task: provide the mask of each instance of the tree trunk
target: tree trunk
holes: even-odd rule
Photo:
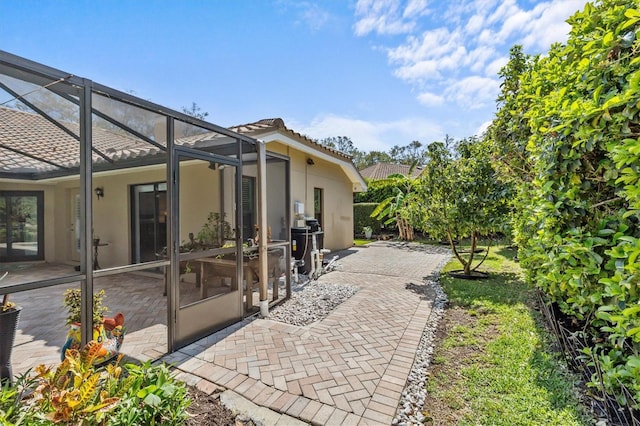
[[[461,263],[466,274],[468,269],[470,268],[470,263],[467,263],[458,252],[456,247],[455,246],[453,237],[450,231],[448,229],[447,232],[447,237],[451,248],[454,255],[460,263]]]
[[[467,275],[471,275],[472,271],[471,267],[475,252],[477,245],[477,235],[475,231],[473,231],[471,237],[471,250],[469,260],[464,266],[464,274]]]

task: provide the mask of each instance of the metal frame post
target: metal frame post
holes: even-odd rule
[[[256,146],[257,158],[258,192],[258,221],[259,227],[258,234],[259,238],[258,245],[259,260],[260,304],[261,313],[264,317],[268,315],[268,268],[267,249],[268,239],[267,211],[266,213],[267,205],[266,166],[266,149],[264,141],[258,140]]]
[[[167,229],[168,253],[170,262],[168,273],[166,274],[167,284],[167,341],[168,352],[173,352],[176,348],[176,330],[178,318],[177,314],[179,295],[175,283],[179,282],[179,243],[178,239],[179,231],[178,217],[179,203],[177,185],[177,166],[174,143],[174,133],[175,125],[173,117],[166,117],[167,171],[167,195],[169,202],[169,206],[167,218]]]
[[[80,135],[80,191],[81,195],[80,218],[81,233],[80,250],[81,270],[85,277],[81,282],[81,341],[83,346],[93,338],[93,275],[92,249],[93,239],[92,230],[93,226],[92,215],[92,99],[92,80],[83,79],[83,83],[79,113]]]

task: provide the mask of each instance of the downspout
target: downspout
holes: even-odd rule
[[[263,317],[268,317],[268,275],[267,244],[267,198],[266,175],[266,149],[264,141],[257,140],[256,148],[257,154],[257,164],[258,186],[257,190],[258,200],[258,242],[259,264],[259,274],[260,312]]]

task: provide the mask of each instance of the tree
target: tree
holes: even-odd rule
[[[187,108],[183,106],[181,111],[185,114],[190,116],[201,120],[205,120],[209,113],[201,110],[200,106],[198,106],[196,102],[192,102],[191,106]]]
[[[356,148],[353,142],[349,137],[343,136],[339,136],[335,137],[330,137],[320,140],[315,141],[319,143],[330,148],[332,148],[351,156],[353,161],[356,168],[360,169],[363,161],[364,152],[363,152]]]
[[[501,229],[506,218],[505,185],[498,181],[486,145],[473,136],[455,144],[453,153],[449,143],[435,142],[427,146],[428,161],[416,188],[417,195],[413,200],[419,204],[418,208],[421,213],[421,228],[435,238],[447,240],[454,255],[462,265],[464,275],[471,277],[479,265],[472,265],[479,238],[488,235]],[[469,237],[471,241],[471,249],[468,259],[461,255],[455,243],[456,237]]]
[[[421,142],[415,140],[405,146],[400,146],[396,145],[390,149],[389,154],[391,162],[408,165],[424,165],[426,158],[426,152],[425,148]]]

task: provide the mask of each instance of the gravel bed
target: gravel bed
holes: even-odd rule
[[[278,321],[293,325],[302,326],[307,325],[325,318],[332,310],[352,296],[360,289],[356,286],[320,283],[313,281],[303,286],[299,291],[294,291],[290,299],[270,312],[269,319]]]
[[[394,425],[407,425],[424,424],[425,418],[422,412],[427,394],[426,385],[428,378],[428,371],[434,349],[434,340],[437,327],[440,320],[443,316],[447,301],[447,297],[438,282],[440,272],[436,272],[428,278],[422,286],[413,286],[412,290],[434,297],[432,310],[422,335],[421,340],[417,349],[415,359],[404,389],[402,393],[397,411],[392,423]],[[449,259],[446,259],[435,271],[439,271]]]

